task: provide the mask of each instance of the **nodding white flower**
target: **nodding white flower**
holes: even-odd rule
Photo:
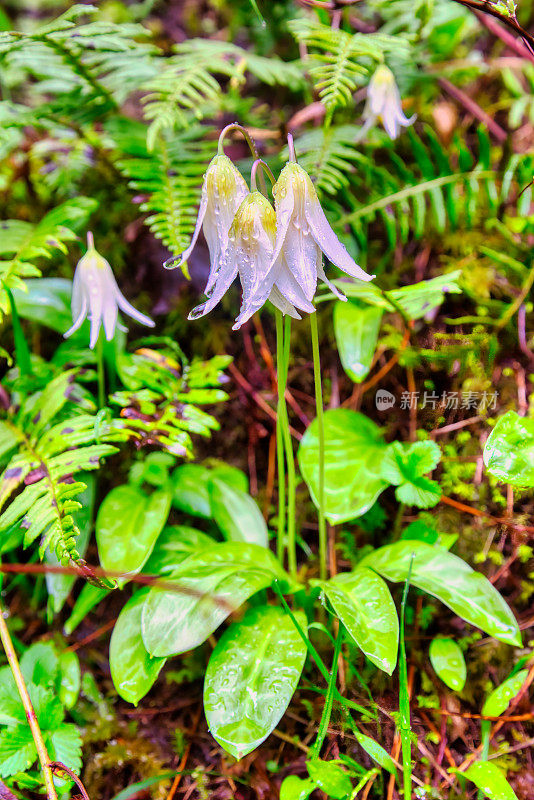
[[[403,114],[400,94],[392,71],[385,65],[380,65],[375,71],[370,80],[367,93],[367,99],[362,118],[372,125],[377,119],[381,119],[387,133],[392,140],[396,139],[401,128],[412,124],[415,117],[409,119]]]
[[[323,266],[323,252],[335,266],[348,274],[363,281],[370,281],[374,278],[358,266],[334,232],[325,215],[310,177],[302,167],[292,160],[282,170],[273,190],[275,202],[277,227],[275,248],[273,253],[272,264],[274,280],[282,291],[276,271],[282,253],[292,277],[302,291],[307,301],[311,302],[315,294],[318,278],[324,281],[338,298],[346,299],[326,277]],[[292,142],[290,138],[290,155],[294,158]]]
[[[126,314],[142,324],[152,327],[156,324],[150,318],[139,312],[125,299],[119,289],[108,261],[101,256],[94,247],[93,236],[89,231],[87,235],[88,250],[78,263],[74,275],[71,303],[73,324],[64,334],[65,339],[75,332],[88,316],[91,324],[89,347],[93,349],[97,342],[102,324],[108,341],[114,337],[119,308]]]
[[[221,265],[221,257],[228,241],[228,233],[238,207],[248,193],[247,184],[231,160],[225,154],[219,154],[212,159],[205,173],[200,204],[195,229],[189,246],[179,257],[170,259],[163,264],[166,268],[171,269],[180,266],[189,258],[202,228],[210,254],[210,269],[205,294],[210,295],[218,276]]]
[[[193,309],[188,319],[196,319],[209,313],[222,298],[238,274],[243,290],[241,311],[233,327],[235,331],[269,300],[284,313],[299,319],[297,308],[310,313],[315,310],[293,278],[281,253],[273,271],[272,260],[276,238],[276,215],[270,203],[259,191],[253,191],[246,196],[238,208],[228,234],[228,241],[220,263],[220,268],[207,301]],[[277,285],[273,284],[276,277]]]

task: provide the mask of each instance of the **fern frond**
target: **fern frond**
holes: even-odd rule
[[[406,56],[409,43],[404,39],[375,33],[367,34],[351,34],[341,29],[336,29],[309,18],[291,20],[288,24],[289,29],[298,42],[317,51],[310,58],[317,63],[310,68],[310,74],[314,80],[322,102],[329,111],[333,111],[336,107],[351,103],[353,93],[363,82],[363,78],[368,75],[374,64],[382,61],[385,53],[393,53]]]
[[[300,163],[312,178],[318,191],[334,195],[343,187],[348,185],[351,174],[355,172],[355,165],[368,164],[369,158],[361,153],[359,137],[361,130],[358,126],[350,125],[332,126],[326,131],[321,128],[306,132],[295,141],[295,148]]]
[[[182,368],[176,359],[167,352],[144,348],[128,357],[127,380],[132,388],[114,393],[110,400],[122,408],[120,421],[114,423],[115,429],[124,432],[140,446],[147,443],[156,445],[174,455],[190,457],[192,453],[191,434],[209,436],[212,430],[219,428],[219,423],[209,414],[198,408],[197,405],[212,404],[228,399],[226,393],[219,388],[226,379],[222,371],[232,359],[228,357],[217,357],[207,362],[195,362]]]
[[[476,216],[495,217],[501,204],[507,202],[513,187],[529,183],[534,161],[532,155],[513,156],[503,169],[491,162],[488,135],[484,129],[479,129],[479,150],[477,160],[458,136],[453,150],[457,157],[448,154],[431,129],[426,128],[420,137],[411,128],[406,135],[414,160],[399,157],[392,144],[388,142],[380,165],[375,158],[360,162],[366,167],[351,177],[351,199],[353,210],[340,218],[339,224],[351,226],[362,248],[366,245],[368,225],[379,219],[385,227],[390,248],[394,248],[397,241],[406,242],[410,234],[419,237],[433,229],[442,234],[447,227],[455,228],[465,224],[472,226]],[[524,201],[520,198],[518,204],[518,212]]]
[[[51,258],[55,249],[67,253],[66,243],[75,240],[77,236],[73,229],[84,225],[97,205],[97,201],[84,197],[67,201],[47,213],[37,225],[20,220],[6,220],[0,223],[0,317],[10,309],[6,289],[25,289],[24,279],[41,276],[41,272],[34,262],[40,258]]]
[[[184,111],[192,111],[197,120],[203,117],[203,107],[210,101],[215,101],[222,90],[220,85],[210,73],[204,64],[196,62],[190,63],[183,58],[168,58],[164,71],[144,85],[148,93],[143,99],[145,116],[151,123],[147,135],[148,150],[152,150],[161,131],[186,127],[192,116]]]
[[[81,87],[85,102],[104,104],[106,110],[117,107],[128,95],[145,81],[157,73],[157,48],[143,41],[149,34],[146,28],[137,24],[116,24],[109,22],[80,22],[80,18],[90,16],[98,10],[95,6],[77,4],[73,6],[60,17],[31,33],[9,32],[0,32],[0,54],[7,67],[18,73],[21,77],[28,73],[39,78],[38,88],[40,93],[67,94]]]
[[[145,125],[127,120],[116,120],[106,128],[121,155],[116,164],[121,173],[129,180],[129,184],[137,193],[148,196],[141,206],[141,210],[149,214],[145,222],[153,233],[174,255],[178,255],[185,249],[194,228],[203,175],[214,149],[212,144],[205,141],[206,128],[194,125],[170,138],[159,136],[151,151],[147,149]]]
[[[17,527],[24,532],[23,545],[28,546],[41,536],[40,549],[41,556],[48,546],[54,551],[61,563],[82,563],[76,548],[76,538],[79,533],[71,514],[81,506],[75,499],[85,488],[85,484],[74,479],[76,473],[98,468],[101,458],[116,452],[116,448],[106,443],[96,443],[97,435],[96,417],[88,413],[66,418],[63,413],[70,397],[75,371],[69,371],[52,380],[44,390],[28,397],[18,410],[12,410],[5,421],[0,421],[0,453],[4,457],[15,450],[0,477],[0,509],[24,485],[0,516],[0,536],[6,536]],[[121,438],[108,427],[105,432],[100,431],[100,440]]]
[[[301,60],[286,62],[277,57],[266,57],[255,54],[252,50],[247,50],[230,42],[208,39],[191,39],[174,47],[175,52],[189,63],[196,63],[204,65],[211,73],[225,75],[238,79],[244,79],[245,74],[249,72],[260,81],[272,86],[278,85],[287,87],[294,91],[299,91],[305,87]]]

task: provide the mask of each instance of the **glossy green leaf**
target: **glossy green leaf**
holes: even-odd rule
[[[81,672],[79,660],[76,652],[69,650],[64,650],[59,657],[59,697],[61,702],[65,708],[70,709],[75,705],[79,695],[81,683]]]
[[[20,317],[46,326],[60,333],[64,333],[72,324],[71,298],[72,290],[72,280],[60,278],[36,278],[25,281],[27,292],[17,288],[13,292],[17,310]]]
[[[501,641],[520,646],[521,636],[515,617],[501,596],[485,576],[475,571],[463,560],[443,549],[417,541],[400,541],[378,549],[364,558],[360,564],[375,570],[388,580],[399,582],[407,580],[413,553],[413,562],[410,580],[412,584],[438,598],[463,619]]]
[[[239,760],[262,743],[270,734],[282,717],[298,684],[306,657],[306,647],[289,616],[282,610],[272,605],[249,609],[242,621],[232,624],[221,637],[209,660],[204,685],[204,706],[210,732],[223,748]],[[306,629],[307,621],[303,612],[296,612],[295,616],[301,627]]]
[[[370,509],[388,483],[380,477],[380,466],[386,450],[379,428],[363,414],[346,409],[332,409],[326,411],[324,416],[325,434],[325,503],[326,517],[333,524],[351,520],[360,516]],[[318,502],[319,461],[317,420],[313,420],[305,433],[298,450],[298,460],[301,472],[316,506]]]
[[[147,560],[159,535],[163,529],[169,513],[172,496],[171,489],[155,490],[148,495],[136,487],[129,485],[122,485],[111,490],[101,504],[96,521],[96,535],[100,561],[103,568],[107,570],[133,574],[138,573]],[[119,585],[123,585],[128,579],[119,579]]]
[[[382,310],[374,306],[351,301],[345,302],[340,301],[334,304],[333,318],[336,341],[341,362],[346,373],[351,380],[357,383],[361,383],[369,372],[376,347],[382,315]]]
[[[294,775],[289,775],[282,781],[280,792],[280,800],[306,800],[314,790],[316,786],[315,782],[310,778],[302,779]]]
[[[264,547],[268,547],[268,531],[264,518],[255,500],[248,494],[227,484],[221,480],[214,479],[210,483],[211,512],[214,520],[227,540],[239,542],[247,542],[260,545]]]
[[[205,518],[211,518],[211,505],[209,489],[209,484],[211,477],[210,470],[199,464],[182,464],[172,472],[172,481],[174,490],[172,502],[174,507],[188,514]]]
[[[210,478],[215,478],[240,491],[249,493],[249,481],[247,475],[240,469],[223,461],[218,461],[210,459],[206,462],[210,468]]]
[[[480,761],[472,764],[465,772],[465,776],[479,788],[489,800],[518,800],[516,795],[502,771],[493,763],[489,761]]]
[[[375,665],[389,674],[393,672],[397,660],[399,629],[397,612],[389,590],[385,582],[372,570],[365,568],[358,568],[352,572],[339,574],[328,581],[314,581],[315,584],[321,586],[336,613],[350,635],[366,655]]]
[[[344,279],[336,282],[340,289],[349,297],[372,305],[390,312],[395,312],[395,307],[387,298],[394,300],[405,312],[412,319],[418,319],[427,315],[435,308],[441,305],[447,293],[462,293],[457,283],[461,275],[460,269],[429,280],[424,281],[384,293],[380,291],[376,284],[358,281],[349,282]],[[322,295],[321,299],[328,299],[334,295]]]
[[[267,587],[276,579],[280,581],[282,592],[291,588],[289,577],[281,567],[272,553],[259,545],[229,542],[214,545],[190,557],[176,570],[165,579],[176,584],[176,590],[154,587],[149,592],[142,614],[142,634],[146,649],[154,656],[167,656],[188,651],[202,643],[232,613],[246,600],[258,591]]]
[[[343,800],[352,792],[352,784],[350,778],[344,770],[337,764],[331,762],[315,759],[307,762],[308,772],[315,785],[335,800]]]
[[[143,606],[149,589],[142,589],[134,594],[123,608],[114,627],[110,642],[109,659],[111,675],[115,687],[122,698],[135,705],[145,696],[155,682],[166,659],[152,657],[146,651],[141,634],[141,619]]]
[[[528,675],[528,670],[523,669],[510,677],[492,691],[485,701],[481,712],[483,716],[496,717],[504,712],[513,698],[517,695],[526,679]]]
[[[380,744],[370,737],[362,733],[358,729],[353,729],[356,739],[364,751],[380,766],[392,774],[396,774],[396,767],[395,763],[389,754]]]
[[[456,691],[461,691],[464,687],[466,679],[466,663],[462,652],[459,646],[453,639],[444,637],[435,637],[430,644],[429,655],[432,666],[439,678],[450,688]]]
[[[528,488],[534,486],[534,419],[526,417],[520,417],[515,411],[509,411],[500,418],[486,441],[483,457],[488,471],[494,476],[515,486]]]
[[[77,598],[71,613],[64,626],[64,631],[66,635],[70,635],[83,620],[92,609],[105,597],[109,594],[110,590],[106,588],[87,583],[86,582]]]
[[[150,575],[163,575],[176,570],[186,558],[199,551],[214,544],[214,540],[203,532],[187,526],[166,526],[158,538],[150,556],[144,566],[143,573]]]

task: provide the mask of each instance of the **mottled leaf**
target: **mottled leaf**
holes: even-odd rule
[[[378,427],[364,415],[347,409],[330,409],[324,414],[325,436],[325,509],[328,520],[333,524],[357,518],[369,510],[388,483],[380,477],[380,467],[386,448]],[[301,472],[316,506],[318,505],[319,457],[318,446],[318,420],[314,420],[305,432],[298,451],[298,460]]]
[[[432,640],[429,650],[429,655],[431,663],[438,677],[450,688],[456,691],[461,691],[464,687],[466,679],[466,663],[462,652],[459,646],[453,639],[444,637],[437,637]]]
[[[143,606],[149,589],[142,589],[134,594],[123,608],[114,627],[110,642],[109,659],[112,680],[120,696],[127,701],[135,705],[145,696],[155,682],[166,659],[153,657],[146,651],[141,634],[141,620]]]
[[[237,758],[241,758],[261,744],[277,725],[284,713],[298,684],[306,656],[306,647],[289,616],[277,607],[265,606],[250,609],[241,621],[231,625],[220,639],[209,660],[204,685],[204,708],[211,733],[223,748]],[[306,617],[301,611],[294,614],[302,628],[306,628]]]
[[[330,580],[313,582],[322,587],[334,610],[351,636],[369,659],[377,666],[389,674],[393,672],[397,659],[399,627],[396,609],[387,585],[376,573],[366,568],[358,568],[352,572],[339,574]]]
[[[405,582],[412,564],[410,581],[414,585],[439,599],[463,619],[501,641],[520,646],[521,635],[513,613],[501,596],[485,576],[475,571],[463,560],[441,548],[415,540],[398,542],[381,548],[366,556],[360,564],[375,570],[388,580]]]

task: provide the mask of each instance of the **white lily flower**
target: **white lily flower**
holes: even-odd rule
[[[381,119],[387,133],[392,140],[396,139],[401,128],[412,124],[415,117],[409,119],[403,114],[400,94],[392,71],[385,65],[380,65],[375,71],[370,80],[367,93],[367,99],[362,118],[372,125],[377,119]]]
[[[125,299],[119,289],[108,261],[101,256],[94,247],[92,232],[87,234],[88,250],[78,263],[75,271],[71,302],[73,325],[64,334],[65,338],[69,337],[73,332],[80,328],[86,317],[90,318],[91,326],[89,347],[93,349],[97,342],[101,326],[103,325],[107,341],[113,339],[116,328],[119,308],[125,313],[140,323],[152,327],[156,324],[150,318],[139,312]]]
[[[236,212],[242,201],[248,193],[247,184],[231,160],[225,154],[219,154],[212,159],[205,173],[200,204],[195,229],[189,246],[179,257],[170,259],[163,264],[170,269],[178,267],[189,259],[202,227],[210,255],[210,270],[205,292],[209,296],[216,282],[221,265],[221,258],[228,240],[228,233]]]
[[[363,281],[369,281],[374,278],[358,266],[334,232],[325,215],[310,177],[302,167],[292,160],[283,169],[273,189],[273,195],[275,200],[277,231],[275,247],[272,260],[272,273],[275,283],[283,290],[276,272],[280,267],[280,257],[282,253],[290,274],[303,293],[307,301],[311,302],[315,294],[318,278],[325,282],[336,296],[341,299],[346,299],[327,278],[324,271],[322,258],[323,252],[333,264],[351,276]],[[292,142],[290,138],[290,151],[293,158]]]
[[[209,313],[222,298],[238,274],[243,292],[241,311],[232,329],[236,330],[269,300],[284,313],[299,319],[298,309],[312,313],[315,309],[307,299],[287,268],[282,253],[272,270],[272,260],[276,238],[276,217],[273,207],[259,191],[253,191],[247,195],[238,208],[228,235],[228,242],[220,263],[220,268],[208,300],[194,309],[189,315],[189,319],[196,319]],[[274,277],[279,278],[275,286]]]

